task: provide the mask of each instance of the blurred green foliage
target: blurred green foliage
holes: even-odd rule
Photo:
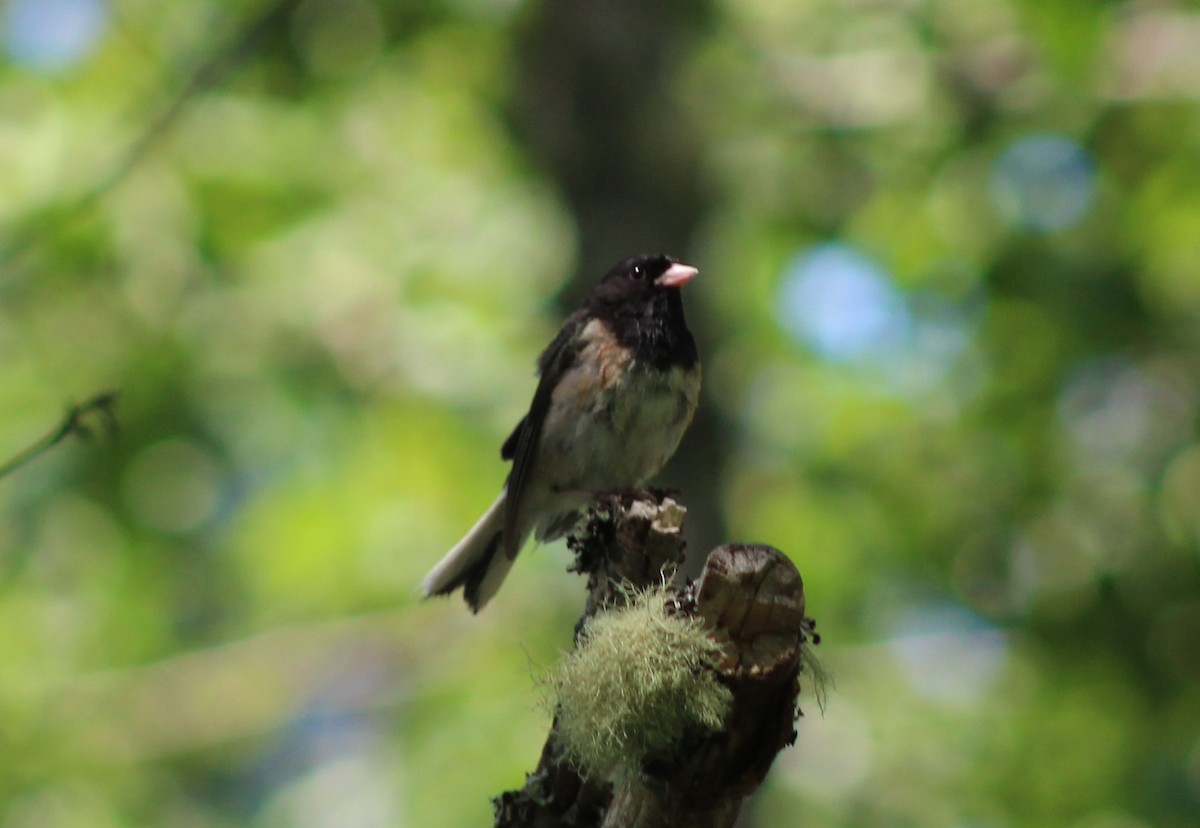
[[[490,819],[488,797],[521,784],[547,731],[535,680],[568,646],[583,594],[561,546],[527,551],[502,596],[477,619],[456,602],[418,603],[418,580],[492,499],[506,472],[496,451],[533,391],[532,362],[572,300],[617,257],[662,248],[702,268],[686,299],[707,368],[704,410],[665,480],[683,487],[696,552],[724,540],[771,542],[797,560],[834,683],[823,713],[807,702],[796,747],[785,752],[745,818],[755,826],[1060,826],[1114,828],[1200,825],[1200,106],[1200,15],[1192,4],[1061,0],[722,0],[660,4],[283,0],[270,9],[247,1],[6,0],[0,8],[0,460],[52,429],[67,404],[119,387],[119,437],[63,444],[0,481],[0,827],[482,825]]]

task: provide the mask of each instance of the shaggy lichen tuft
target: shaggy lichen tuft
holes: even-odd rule
[[[605,774],[620,768],[636,768],[650,757],[668,757],[679,749],[687,734],[719,729],[732,703],[732,692],[718,681],[708,665],[720,647],[708,638],[702,620],[670,612],[666,606],[667,588],[657,588],[634,595],[627,606],[593,615],[583,630],[576,649],[554,671],[548,680],[557,706],[558,730],[569,759],[586,774]]]

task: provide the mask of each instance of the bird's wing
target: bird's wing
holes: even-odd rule
[[[508,478],[504,523],[505,552],[511,559],[520,549],[510,548],[518,543],[517,523],[523,492],[536,458],[537,447],[550,405],[553,392],[564,374],[575,364],[583,344],[579,335],[585,325],[586,311],[580,310],[570,316],[556,336],[539,357],[538,366],[540,377],[529,410],[502,446],[501,453],[503,459],[512,459],[513,465]]]

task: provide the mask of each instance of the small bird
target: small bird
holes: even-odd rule
[[[531,532],[539,542],[557,539],[570,531],[593,496],[641,486],[671,458],[697,407],[700,383],[700,363],[695,343],[685,321],[680,288],[698,276],[698,270],[666,255],[642,255],[618,263],[597,284],[582,307],[573,313],[537,360],[539,381],[528,411],[502,446],[501,459],[513,461],[505,486],[490,508],[422,581],[423,596],[450,594],[461,587],[471,611],[476,613],[495,595]]]

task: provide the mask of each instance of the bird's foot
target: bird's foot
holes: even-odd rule
[[[620,489],[593,490],[565,487],[555,490],[560,493],[576,495],[595,502],[609,502],[618,504],[635,500],[648,499],[660,504],[665,498],[678,499],[682,493],[679,488],[632,487]]]

